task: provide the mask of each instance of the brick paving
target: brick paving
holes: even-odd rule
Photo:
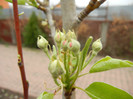
[[[49,61],[45,54],[40,50],[35,49],[23,48],[23,51],[25,68],[27,79],[28,80],[30,84],[29,91],[29,95],[35,96],[36,97],[42,92],[45,90],[44,86],[44,82],[48,84],[46,85],[50,87],[49,88],[55,87],[55,85],[51,76],[48,70],[48,65]],[[17,50],[16,46],[10,46],[12,45],[7,46],[2,44],[0,44],[0,87],[6,88],[17,92],[22,93],[23,91],[20,74],[19,69],[17,65]],[[83,77],[79,78],[76,84],[78,87],[78,85],[83,88],[85,88],[90,84],[95,81],[100,81],[105,82],[112,85],[124,90],[133,95],[133,68],[122,68],[120,69],[116,69],[99,73],[90,74]],[[76,99],[89,99],[87,95],[79,90],[76,90]],[[61,93],[57,94],[54,99],[61,99]],[[98,56],[92,62],[92,64],[100,58],[102,57]],[[89,66],[83,71],[84,73],[88,71],[90,67]]]

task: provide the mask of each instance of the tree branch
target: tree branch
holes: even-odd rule
[[[42,10],[45,14],[46,12],[46,8],[39,5],[37,8],[38,9]]]
[[[91,0],[85,9],[78,15],[78,19],[81,21],[91,12],[97,8],[99,8],[100,5],[106,1],[107,0],[98,0],[100,1],[96,0]]]
[[[36,0],[39,5],[42,6],[46,6],[46,4],[45,3],[40,1],[41,0]]]
[[[41,0],[37,0],[35,1],[39,4],[37,8],[41,10],[45,13],[47,12],[46,7],[49,6],[49,0],[44,0],[44,2],[39,1]]]
[[[39,4],[37,8],[43,11],[46,16],[46,17],[48,21],[49,27],[50,25],[51,36],[53,40],[55,45],[56,45],[54,39],[55,31],[56,33],[54,23],[51,10],[49,4],[49,0],[43,0],[43,2],[39,1],[41,0],[36,0],[38,4]]]
[[[86,16],[87,17],[88,14],[97,8],[107,0],[91,0],[85,9],[82,11],[80,13],[77,17],[73,23],[73,24],[71,28],[75,30],[76,30],[79,25],[83,20]]]

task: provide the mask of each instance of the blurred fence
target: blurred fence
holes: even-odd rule
[[[120,29],[121,30],[123,29],[123,27],[126,29],[122,31],[124,31],[126,33],[123,35],[127,35],[128,39],[125,39],[128,41],[124,41],[127,43],[123,43],[123,46],[126,46],[124,44],[128,45],[128,47],[126,47],[127,50],[128,48],[128,52],[132,52],[131,49],[133,50],[133,48],[130,48],[133,46],[132,42],[133,42],[131,38],[133,38],[133,15],[132,11],[133,7],[133,6],[114,6],[112,7],[101,7],[98,9],[97,9],[91,13],[90,14],[81,24],[78,31],[78,40],[80,41],[82,48],[84,45],[84,44],[89,36],[91,35],[96,39],[100,37],[102,38],[102,40],[104,47],[108,50],[105,52],[109,52],[111,49],[106,47],[107,44],[110,44],[111,46],[115,43],[110,43],[113,39],[115,35],[118,36],[118,34],[121,35],[122,35],[123,32],[121,31],[117,31],[118,30]],[[0,40],[5,40],[3,41],[9,42],[15,44],[16,42],[14,30],[14,25],[13,12],[12,8],[8,9],[4,9],[1,11],[0,20]],[[19,6],[19,13],[24,11],[24,15],[20,16],[20,23],[21,31],[22,31],[30,16],[33,11],[35,12],[39,19],[44,19],[45,17],[44,13],[43,12],[38,10],[35,8],[31,7]],[[54,20],[55,18],[55,23],[57,28],[60,29],[62,28],[61,14],[61,10],[58,8],[57,8],[53,10]],[[84,9],[82,8],[77,8],[77,13],[81,12]],[[113,42],[121,42],[122,44],[122,40],[120,40],[114,39],[117,41],[112,41]],[[121,47],[121,48],[125,50],[126,49],[123,47]],[[115,31],[112,32],[112,29],[116,31]],[[121,25],[121,21],[122,23],[124,25]],[[112,36],[110,35],[114,34],[114,36]],[[47,28],[48,32],[50,31]],[[124,27],[128,27],[129,28],[126,28]],[[117,34],[115,33],[119,33]],[[125,40],[124,38],[123,40]]]

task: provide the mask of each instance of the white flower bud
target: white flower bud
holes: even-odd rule
[[[77,39],[77,38],[74,31],[70,31],[70,29],[66,35],[66,39],[70,40],[71,39]]]
[[[63,33],[59,31],[60,32],[56,32],[56,34],[54,38],[57,44],[59,44],[63,41],[61,40],[64,40],[65,36],[64,33]]]
[[[51,61],[48,68],[54,79],[55,78],[56,78],[61,75],[65,73],[66,72],[64,68],[64,64],[59,60],[53,60],[55,61]]]
[[[61,45],[64,51],[68,50],[67,49],[68,42],[69,41],[66,40],[62,41]]]
[[[74,54],[78,54],[78,53],[80,50],[80,44],[77,40],[73,39],[71,39],[71,40],[68,44],[68,46],[69,50],[73,52]]]
[[[47,21],[43,21],[41,22],[42,26],[45,26],[49,23]]]
[[[92,45],[92,50],[98,53],[102,48],[102,44],[100,39],[96,40]]]
[[[40,49],[44,49],[47,48],[48,44],[48,42],[43,36],[39,35],[37,39],[37,45]]]

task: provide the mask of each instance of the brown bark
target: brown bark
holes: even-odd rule
[[[84,18],[88,16],[89,12],[90,13],[97,8],[100,8],[98,7],[106,1],[107,0],[98,0],[100,1],[96,0],[91,0],[87,6],[83,11],[82,10],[78,16],[77,14],[77,17],[74,23],[73,24],[72,28],[75,28],[76,29],[83,20]]]
[[[18,9],[17,4],[17,0],[13,0],[13,7],[14,15],[15,25],[16,35],[17,43],[18,55],[20,55],[21,62],[20,60],[18,60],[18,64],[20,71],[22,81],[24,94],[24,99],[28,99],[28,85],[29,87],[27,80],[26,81],[26,76],[24,67],[23,56],[22,52],[21,37],[19,25]]]

